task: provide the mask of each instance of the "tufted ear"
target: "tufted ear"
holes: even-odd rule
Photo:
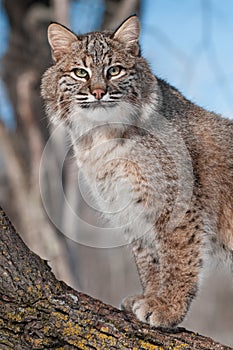
[[[139,51],[139,46],[138,42],[140,33],[140,23],[139,19],[135,14],[124,21],[114,33],[112,38],[116,39],[125,44],[127,49],[133,53],[133,54],[138,55]]]
[[[51,47],[52,48],[53,58],[57,62],[62,56],[70,51],[70,47],[73,42],[77,40],[77,38],[75,34],[65,27],[61,25],[56,23],[53,23],[49,25],[48,30],[48,40]]]

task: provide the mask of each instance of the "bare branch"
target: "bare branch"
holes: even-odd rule
[[[146,325],[141,323],[131,314],[123,312],[81,293],[79,293],[56,279],[46,262],[41,259],[27,248],[16,232],[3,210],[0,207],[0,274],[1,278],[0,291],[0,349],[46,349],[50,348],[75,349],[154,349],[173,349],[177,348],[188,349],[209,349],[230,350],[230,348],[219,344],[208,338],[193,333],[180,328],[175,331],[161,330],[152,330]]]

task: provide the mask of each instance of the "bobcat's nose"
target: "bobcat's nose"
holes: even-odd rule
[[[97,88],[93,90],[92,93],[95,97],[97,100],[101,100],[106,93],[107,92],[103,89],[101,88]]]

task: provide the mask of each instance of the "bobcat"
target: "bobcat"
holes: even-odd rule
[[[151,70],[146,60],[141,56],[139,42],[140,23],[137,16],[131,16],[114,32],[94,32],[77,36],[64,26],[54,23],[48,27],[48,37],[55,64],[46,71],[42,80],[42,96],[46,102],[48,116],[55,123],[64,122],[71,137],[76,163],[83,173],[98,206],[107,219],[112,221],[115,226],[121,226],[123,233],[132,249],[144,292],[140,295],[127,297],[122,303],[122,308],[133,312],[140,320],[153,326],[174,327],[183,320],[198,289],[208,255],[221,256],[232,264],[233,246],[233,123],[190,102],[176,89],[152,74]]]

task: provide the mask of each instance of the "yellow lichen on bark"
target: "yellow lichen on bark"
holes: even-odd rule
[[[157,329],[152,329],[147,325],[140,323],[132,314],[120,311],[111,306],[76,291],[56,279],[47,263],[27,248],[2,210],[0,208],[0,280],[0,349],[18,349],[22,350],[35,349],[46,349],[69,350],[79,349],[88,350],[92,349],[101,350],[117,349],[144,350],[172,350],[193,349],[230,350],[230,348],[217,343],[210,339],[179,328],[176,333]]]

